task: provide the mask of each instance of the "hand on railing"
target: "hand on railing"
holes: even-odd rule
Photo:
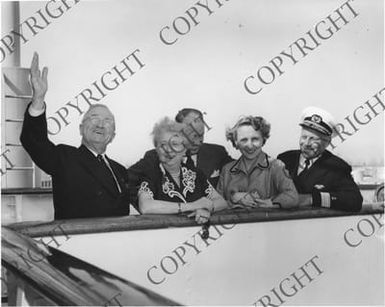
[[[190,217],[195,217],[195,221],[199,224],[203,224],[209,221],[210,215],[211,215],[209,210],[205,209],[199,209],[195,210],[187,216]]]

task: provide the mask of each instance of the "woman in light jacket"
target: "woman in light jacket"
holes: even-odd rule
[[[240,151],[242,155],[238,160],[229,163],[223,167],[217,189],[220,194],[227,200],[230,206],[276,208],[292,208],[298,206],[298,194],[293,182],[288,173],[283,162],[279,160],[269,157],[262,149],[268,138],[270,133],[270,125],[264,118],[260,117],[247,116],[242,118],[236,123],[234,127],[226,132],[227,139],[231,141],[234,147]]]

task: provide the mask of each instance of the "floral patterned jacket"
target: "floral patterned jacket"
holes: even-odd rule
[[[202,197],[206,197],[210,198],[214,188],[208,181],[205,175],[198,169],[190,169],[182,164],[181,169],[181,176],[180,180],[181,184],[179,187],[177,184],[169,173],[164,168],[160,163],[159,166],[152,175],[142,179],[138,192],[138,196],[142,193],[148,193],[153,199],[174,202],[181,202],[188,203],[197,200]]]

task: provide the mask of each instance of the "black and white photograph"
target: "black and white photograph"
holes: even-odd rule
[[[1,1],[1,28],[0,51],[1,76],[1,306],[229,306],[380,306],[385,304],[384,281],[384,109],[384,0],[50,0],[46,1]]]

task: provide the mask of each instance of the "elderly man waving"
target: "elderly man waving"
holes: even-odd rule
[[[44,100],[48,87],[47,77],[48,71],[46,67],[40,73],[38,56],[35,52],[31,66],[31,81],[33,93],[32,101],[25,112],[23,127],[20,139],[22,144],[33,160],[41,169],[52,176],[53,186],[53,198],[55,213],[55,219],[63,219],[93,217],[118,216],[129,214],[129,203],[127,187],[127,176],[125,168],[105,155],[106,147],[113,139],[115,135],[115,121],[113,115],[106,105],[98,104],[92,105],[85,114],[80,125],[80,133],[82,137],[82,145],[77,148],[63,144],[55,145],[48,139]]]
[[[302,128],[299,142],[300,150],[286,151],[277,157],[284,162],[293,180],[299,194],[300,205],[309,205],[348,211],[360,211],[362,206],[363,198],[358,188],[351,175],[352,167],[344,161],[330,152],[325,148],[330,144],[334,126],[334,120],[330,113],[315,107],[309,107],[304,110],[300,125]]]

